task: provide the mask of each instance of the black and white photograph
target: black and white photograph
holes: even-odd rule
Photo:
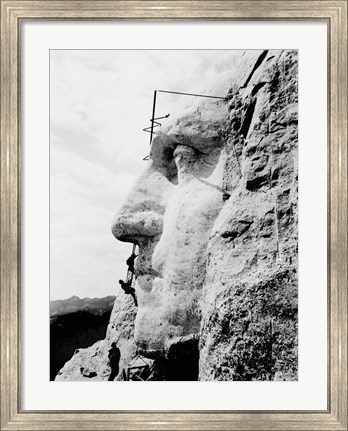
[[[50,335],[50,382],[183,381],[298,381],[298,50],[265,48],[261,50],[97,50],[51,49],[49,59],[50,81],[50,153],[49,157],[50,195],[50,294],[49,313]]]

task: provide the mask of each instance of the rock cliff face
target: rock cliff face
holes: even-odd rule
[[[200,379],[205,380],[282,380],[297,379],[297,213],[298,178],[297,135],[297,57],[295,52],[271,52],[266,54],[261,65],[238,91],[234,88],[230,89],[228,106],[231,122],[228,131],[228,155],[226,173],[224,181],[231,195],[223,207],[214,225],[208,248],[207,273],[203,289],[203,307],[200,343]]]
[[[106,329],[110,320],[111,310],[101,313],[99,308],[96,314],[91,313],[87,311],[82,310],[62,315],[55,316],[50,318],[50,380],[54,380],[58,372],[73,355],[77,348],[85,348],[90,346],[94,343],[105,337]]]
[[[226,96],[225,100],[193,98],[165,123],[153,141],[149,165],[130,194],[113,224],[113,233],[119,240],[137,243],[139,249],[136,270],[138,276],[136,285],[139,307],[135,311],[131,297],[117,297],[105,339],[87,349],[80,349],[61,371],[55,380],[108,380],[111,371],[109,354],[113,341],[121,351],[118,380],[123,368],[138,352],[155,360],[154,367],[163,378],[169,380],[297,380],[297,238],[298,216],[297,51],[239,51],[233,66],[219,75],[209,89],[200,93]]]
[[[112,361],[110,361],[110,352],[112,349],[112,343],[115,343],[121,351],[121,357],[119,363],[119,370],[122,370],[136,354],[136,347],[134,341],[134,328],[135,310],[132,299],[121,294],[116,297],[106,334],[105,339],[99,341],[90,347],[83,349],[77,349],[72,357],[58,373],[54,381],[107,381],[112,373]]]

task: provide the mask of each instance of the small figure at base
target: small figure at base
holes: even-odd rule
[[[121,358],[120,350],[117,346],[115,342],[113,342],[110,349],[108,354],[109,364],[111,371],[108,381],[113,381],[118,374],[119,372],[119,366],[120,356]]]
[[[133,297],[135,305],[136,306],[138,306],[137,299],[136,300],[135,290],[134,288],[130,286],[129,282],[124,282],[123,280],[119,280],[119,284],[120,284],[122,289],[124,290],[125,294],[129,294]]]

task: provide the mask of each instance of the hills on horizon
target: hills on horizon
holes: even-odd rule
[[[53,317],[77,312],[81,311],[85,311],[90,313],[94,315],[102,315],[106,312],[111,310],[113,306],[115,299],[115,295],[110,295],[105,297],[99,298],[88,298],[90,297],[80,298],[74,295],[69,298],[65,299],[61,299],[50,301],[50,317]]]
[[[50,380],[53,381],[57,373],[72,356],[76,349],[89,347],[99,340],[105,337],[106,332],[113,306],[116,297],[111,295],[101,298],[80,298],[75,295],[67,299],[50,301]]]

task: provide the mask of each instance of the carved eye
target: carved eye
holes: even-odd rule
[[[175,150],[173,154],[176,166],[178,171],[179,177],[179,183],[181,178],[183,180],[188,179],[193,177],[191,176],[197,176],[197,161],[199,157],[199,153],[192,148],[186,145],[178,145]]]
[[[173,155],[178,171],[182,174],[188,174],[200,177],[205,178],[209,177],[212,173],[217,165],[220,156],[221,150],[220,148],[210,149],[210,151],[206,153],[201,152],[187,145],[178,145],[174,151]]]
[[[175,149],[173,155],[176,162],[176,163],[185,162],[192,162],[197,160],[198,156],[198,155],[197,151],[193,149],[193,148],[186,145],[178,145]]]

